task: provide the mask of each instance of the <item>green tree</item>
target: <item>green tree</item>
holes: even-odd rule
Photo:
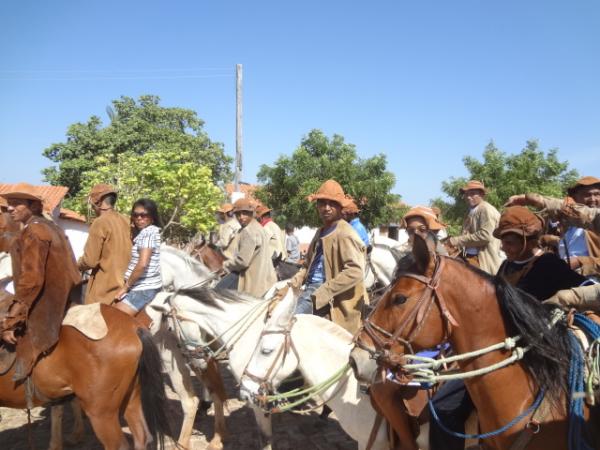
[[[110,163],[116,163],[119,155],[128,152],[139,155],[155,150],[168,151],[185,151],[193,161],[210,169],[212,180],[217,183],[228,181],[231,175],[230,168],[232,159],[225,155],[222,144],[211,141],[203,129],[204,123],[193,110],[181,108],[169,108],[161,106],[159,97],[145,94],[136,101],[132,98],[124,96],[112,102],[112,107],[106,108],[111,122],[104,128],[100,118],[94,115],[85,123],[75,123],[67,129],[67,141],[53,144],[44,150],[42,154],[57,164],[42,170],[46,181],[54,185],[63,185],[69,187],[69,193],[73,196],[77,195],[82,187],[82,177],[85,172],[95,169],[96,157],[102,156]]]
[[[557,197],[564,195],[567,187],[575,182],[578,176],[577,171],[569,169],[568,161],[560,162],[557,156],[558,150],[554,148],[546,152],[540,149],[537,141],[531,139],[518,154],[508,154],[498,149],[492,140],[486,147],[481,161],[471,156],[467,156],[463,158],[464,165],[469,173],[468,177],[452,177],[446,181],[442,182],[442,191],[448,195],[452,200],[447,202],[439,198],[431,202],[442,210],[444,220],[451,225],[451,232],[456,233],[459,229],[467,209],[467,205],[462,199],[459,190],[469,179],[482,180],[489,191],[485,199],[500,210],[510,196],[528,192],[535,192],[546,195]]]
[[[141,154],[130,152],[120,153],[113,162],[110,156],[103,154],[96,157],[93,161],[94,169],[84,172],[81,177],[82,188],[78,194],[67,201],[65,205],[84,213],[87,208],[87,194],[93,185],[100,182],[112,184],[117,187],[119,194],[117,208],[123,212],[128,212],[134,201],[142,197],[150,198],[157,202],[163,223],[163,236],[171,239],[184,240],[193,236],[197,231],[206,232],[215,226],[214,212],[222,198],[222,192],[213,182],[210,168],[197,163],[191,152],[183,151],[155,149]]]
[[[355,198],[361,211],[361,220],[372,226],[388,222],[395,211],[393,206],[399,203],[399,196],[389,193],[395,182],[395,176],[386,170],[386,155],[379,155],[366,159],[358,158],[355,145],[345,142],[343,137],[338,134],[329,139],[321,130],[313,130],[303,138],[300,145],[291,156],[280,156],[273,166],[262,165],[257,176],[258,180],[262,185],[256,195],[277,212],[276,219],[281,226],[287,221],[299,226],[306,225],[319,226],[319,220],[314,207],[306,200],[306,196],[316,191],[324,181],[331,178],[339,182],[347,194]]]

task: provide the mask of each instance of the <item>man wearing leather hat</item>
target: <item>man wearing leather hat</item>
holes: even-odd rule
[[[88,281],[85,299],[86,304],[99,302],[106,304],[111,304],[117,292],[124,287],[123,275],[126,271],[129,262],[131,250],[131,234],[129,220],[114,209],[117,199],[117,190],[109,184],[97,184],[91,189],[88,199],[90,205],[97,217],[92,223],[89,229],[89,235],[84,248],[84,252],[78,261],[78,268],[82,271],[90,270],[91,274]]]

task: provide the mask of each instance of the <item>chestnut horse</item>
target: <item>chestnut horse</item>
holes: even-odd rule
[[[567,383],[571,350],[566,320],[551,324],[552,306],[542,304],[532,297],[515,289],[498,277],[492,277],[455,259],[436,256],[432,240],[415,235],[412,253],[400,261],[393,286],[382,299],[366,322],[357,339],[358,346],[351,352],[351,362],[360,380],[372,380],[379,364],[392,370],[400,380],[410,380],[411,374],[403,364],[410,362],[406,356],[448,341],[456,354],[462,354],[504,342],[510,336],[521,335],[519,345],[528,349],[521,360],[493,371],[465,379],[465,385],[477,410],[481,433],[496,431],[514,420],[514,424],[498,434],[484,440],[487,449],[508,449],[521,436],[529,434],[528,450],[568,449],[568,388]],[[511,350],[499,349],[458,362],[460,373],[485,368],[505,361],[511,354]],[[599,448],[597,437],[584,432],[584,437],[593,448]],[[589,422],[591,410],[584,404],[583,417]],[[532,406],[543,396],[542,406],[534,413]],[[536,434],[530,433],[526,428],[534,429]]]
[[[24,383],[13,382],[14,366],[0,376],[0,407],[25,408],[60,401],[73,395],[79,399],[82,408],[88,417],[97,437],[106,450],[120,450],[130,448],[119,423],[119,415],[122,410],[133,437],[135,450],[145,449],[155,436],[159,439],[160,448],[164,448],[164,434],[170,434],[166,413],[166,397],[161,374],[161,360],[150,333],[144,329],[132,318],[114,308],[102,304],[101,313],[108,325],[108,334],[101,340],[90,340],[73,327],[63,326],[60,331],[58,343],[46,356],[42,356],[35,366],[30,378],[33,386],[33,394],[28,402]],[[0,296],[6,300],[11,295],[3,291]]]
[[[226,258],[220,251],[212,247],[207,241],[203,239],[201,243],[194,248],[191,254],[198,259],[212,272],[219,272],[222,270],[223,264]]]

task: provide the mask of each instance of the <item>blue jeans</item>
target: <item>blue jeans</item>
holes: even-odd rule
[[[298,298],[296,307],[295,314],[313,314],[313,302],[311,297],[315,290],[320,287],[323,283],[310,283],[305,286],[305,290],[302,292]]]
[[[156,295],[161,289],[145,289],[143,290],[133,290],[128,292],[122,302],[128,306],[136,311],[139,311],[145,307],[149,303],[153,300]]]

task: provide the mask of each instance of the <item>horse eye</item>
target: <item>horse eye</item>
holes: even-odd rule
[[[262,348],[261,351],[262,354],[266,356],[270,355],[273,351],[273,349],[271,348]]]
[[[392,304],[395,305],[395,306],[404,304],[407,300],[407,297],[401,294],[395,294],[392,299]]]

